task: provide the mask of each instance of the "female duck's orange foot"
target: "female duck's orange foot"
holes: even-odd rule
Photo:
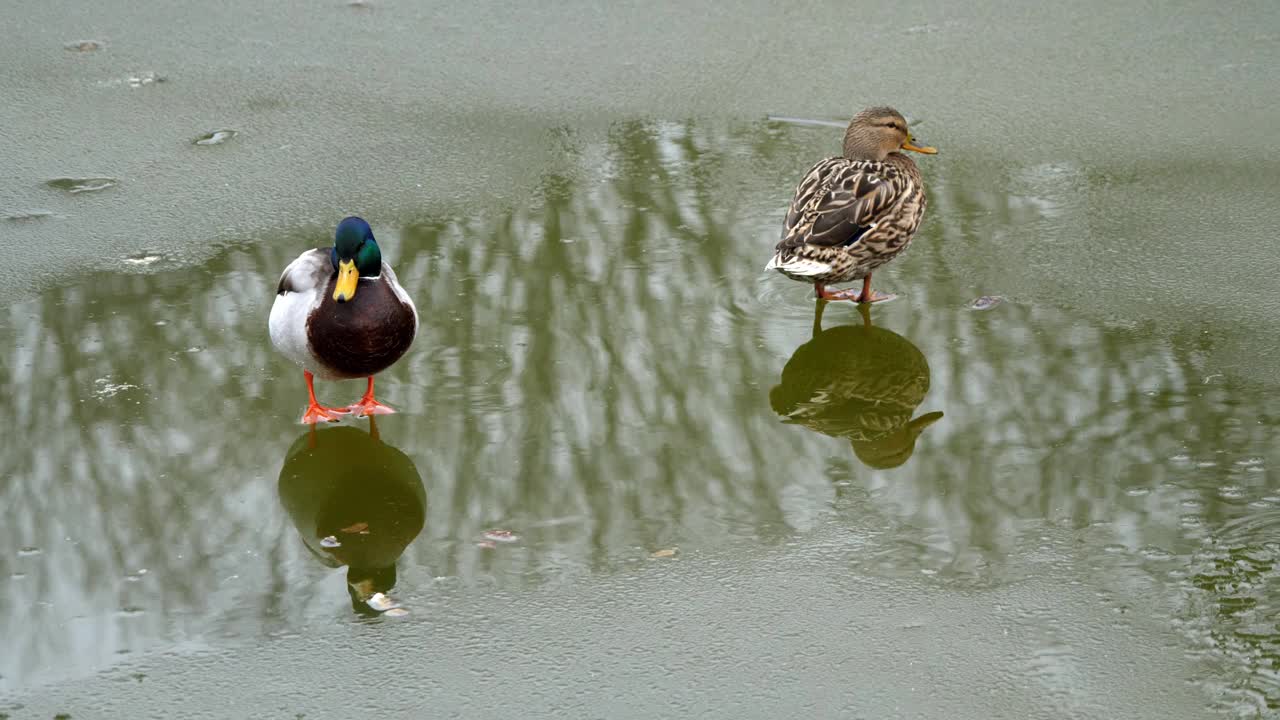
[[[309,404],[301,419],[301,423],[306,424],[315,424],[319,422],[330,422],[339,420],[349,410],[338,408],[328,408],[313,402]]]
[[[871,304],[895,299],[898,295],[890,294],[882,294],[871,290],[871,275],[863,277],[863,284],[860,292],[852,290],[833,291],[828,289],[821,283],[815,283],[815,291],[818,298],[831,301],[840,300],[850,300],[860,303]]]
[[[358,402],[347,407],[344,411],[352,413],[356,417],[366,417],[374,415],[378,415],[395,414],[397,412],[391,407],[381,403],[371,396],[365,396]]]
[[[846,300],[861,303],[873,303],[884,302],[895,299],[898,295],[890,294],[882,294],[874,291],[866,292],[852,289],[844,290],[832,290],[822,287],[817,292],[817,297],[830,301]]]
[[[859,296],[858,291],[850,290],[831,290],[820,286],[816,294],[818,298],[830,301],[851,300],[856,301]]]
[[[864,293],[856,298],[858,303],[872,304],[882,302],[886,302],[897,298],[897,294],[884,294],[873,291],[868,294]]]

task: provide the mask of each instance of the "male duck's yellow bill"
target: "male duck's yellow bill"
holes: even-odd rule
[[[354,298],[358,286],[359,274],[353,260],[344,260],[339,262],[339,270],[333,298],[336,302],[345,302]]]

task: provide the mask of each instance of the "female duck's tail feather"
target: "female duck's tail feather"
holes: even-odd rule
[[[784,253],[778,252],[769,262],[766,266],[765,270],[776,270],[791,277],[816,277],[826,275],[832,272],[831,264],[815,260],[791,255],[784,257]]]

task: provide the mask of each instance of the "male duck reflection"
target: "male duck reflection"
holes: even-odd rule
[[[341,414],[356,413],[357,417],[395,412],[374,398],[374,376],[394,364],[411,346],[419,323],[415,306],[382,256],[369,224],[359,217],[347,217],[338,224],[333,247],[308,250],[287,266],[280,279],[269,319],[270,338],[276,349],[303,368],[310,401],[302,419],[302,423],[337,420]],[[368,378],[367,390],[360,401],[345,408],[324,407],[316,401],[313,384],[315,374],[324,379]]]
[[[944,416],[942,412],[931,412],[912,420],[913,411],[923,402],[930,386],[930,369],[920,349],[899,334],[871,325],[868,305],[859,306],[864,323],[821,330],[821,315],[826,301],[819,301],[812,339],[797,348],[784,367],[779,384],[770,391],[770,405],[787,423],[798,424],[828,436],[848,438],[856,456],[870,468],[887,469],[903,465],[914,452],[916,440],[924,429]]]
[[[328,567],[348,566],[347,584],[354,611],[361,614],[384,612],[397,606],[385,596],[396,583],[396,562],[407,546],[417,537],[425,523],[426,492],[415,465],[403,452],[381,441],[372,419],[369,433],[354,427],[311,429],[290,446],[279,476],[278,491],[281,502],[309,550]]]
[[[775,269],[793,279],[813,283],[817,297],[828,300],[855,300],[860,303],[879,302],[893,297],[871,292],[871,273],[907,249],[923,217],[926,206],[923,178],[914,162],[900,150],[935,155],[935,148],[916,144],[902,115],[891,107],[871,107],[851,118],[844,139],[842,156],[822,160],[811,168],[798,186],[786,216],[782,236],[766,269]],[[829,291],[825,285],[862,279],[862,290]]]

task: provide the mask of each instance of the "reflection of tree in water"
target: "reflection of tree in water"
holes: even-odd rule
[[[389,400],[404,412],[379,426],[418,467],[429,468],[426,530],[405,552],[406,563],[443,575],[537,578],[607,570],[640,547],[711,542],[742,529],[768,543],[789,532],[786,497],[830,498],[831,442],[815,433],[783,433],[765,397],[785,360],[810,333],[806,293],[759,271],[776,237],[788,189],[812,158],[834,147],[830,138],[758,124],[730,128],[687,122],[620,124],[604,143],[573,146],[580,163],[548,174],[538,195],[512,209],[442,216],[378,235],[424,317],[416,347],[386,379]],[[279,270],[303,247],[324,242],[330,229],[320,226],[232,250],[204,268],[140,276],[108,273],[13,308],[0,324],[6,448],[2,456],[5,547],[39,547],[41,554],[0,558],[6,577],[0,633],[13,649],[0,673],[10,678],[62,662],[107,665],[116,651],[208,630],[253,636],[285,627],[311,606],[332,607],[321,572],[295,541],[273,494],[279,452],[300,430],[292,423],[304,395],[297,372],[274,354],[265,338],[265,319]],[[929,169],[934,208],[912,250],[885,280],[903,299],[875,312],[930,360],[930,403],[948,414],[893,474],[858,468],[856,481],[883,485],[886,500],[861,511],[899,515],[907,527],[928,528],[957,568],[969,557],[1018,552],[1022,520],[1112,522],[1149,543],[1182,553],[1199,538],[1183,524],[1184,502],[1195,501],[1203,532],[1245,512],[1245,502],[1220,497],[1220,484],[1259,488],[1267,477],[1233,465],[1241,457],[1274,458],[1269,444],[1280,414],[1273,399],[1232,385],[1204,383],[1203,336],[1160,338],[1141,327],[1091,325],[1058,310],[1013,301],[988,314],[966,311],[968,257],[995,228],[1005,235],[1048,207],[1060,218],[1088,218],[1074,195],[1029,204],[966,189],[991,186],[960,168],[937,162]],[[480,551],[470,540],[495,524],[524,530],[525,544],[512,552]]]
[[[926,358],[912,342],[891,331],[871,325],[870,307],[858,306],[864,322],[860,325],[847,325],[821,329],[821,316],[827,303],[819,301],[814,323],[814,336],[795,350],[782,371],[780,382],[769,393],[771,406],[787,423],[798,424],[825,435],[848,439],[855,455],[868,467],[883,469],[898,467],[909,459],[921,432],[944,415],[940,412],[930,412],[913,419],[914,410],[923,402],[929,388],[929,368]]]

